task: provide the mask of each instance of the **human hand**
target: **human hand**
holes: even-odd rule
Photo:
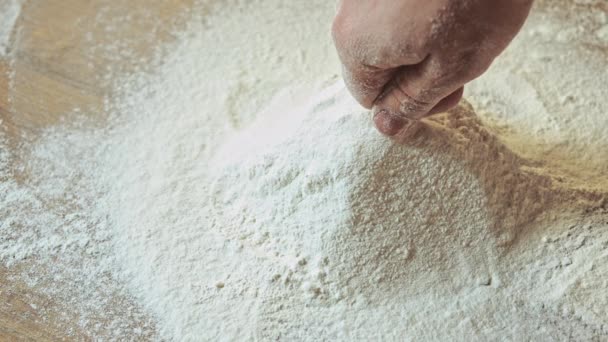
[[[407,128],[412,121],[447,110],[457,105],[462,96],[464,84],[480,76],[507,46],[523,25],[532,4],[532,0],[341,0],[332,28],[335,45],[343,65],[343,74],[348,88],[360,104],[369,109],[373,107],[374,121],[378,130],[387,135],[394,135]]]

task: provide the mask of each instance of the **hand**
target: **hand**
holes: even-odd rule
[[[411,120],[417,120],[425,116],[445,111],[457,105],[462,96],[464,84],[480,76],[506,47],[521,28],[530,10],[533,0],[341,0],[332,28],[335,45],[344,68],[344,76],[347,86],[358,102],[368,109],[373,107],[374,123],[383,134],[394,135],[407,127]]]

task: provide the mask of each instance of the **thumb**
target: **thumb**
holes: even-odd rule
[[[382,134],[392,136],[409,127],[411,123],[429,115],[448,110],[458,104],[463,94],[463,82],[458,82],[458,78],[443,71],[435,64],[429,59],[417,65],[404,67],[387,85],[382,94],[375,100],[373,111],[375,125]]]

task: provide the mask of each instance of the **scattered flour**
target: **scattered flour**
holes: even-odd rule
[[[326,1],[285,3],[280,1],[233,1],[192,24],[151,72],[121,77],[107,109],[111,116],[106,127],[94,129],[77,123],[63,123],[44,132],[41,138],[19,149],[21,164],[3,147],[0,156],[0,261],[11,267],[25,260],[61,257],[68,266],[84,262],[92,278],[105,275],[106,291],[97,287],[98,279],[85,279],[66,294],[60,287],[54,295],[64,299],[70,295],[87,304],[80,307],[86,317],[103,298],[133,295],[138,306],[124,304],[101,321],[123,314],[144,328],[143,333],[153,336],[144,311],[155,317],[159,338],[170,340],[522,340],[600,340],[608,336],[608,229],[607,185],[601,175],[608,166],[601,153],[607,141],[600,134],[605,126],[605,88],[573,86],[578,107],[560,106],[550,89],[584,78],[592,82],[608,75],[579,61],[584,47],[567,45],[579,53],[557,62],[563,73],[526,74],[519,70],[522,57],[562,49],[555,36],[532,48],[536,31],[555,32],[541,12],[533,17],[521,37],[497,64],[507,65],[470,86],[471,103],[423,122],[414,135],[395,143],[375,133],[367,113],[356,105],[334,73],[338,67],[327,32],[333,9]],[[131,338],[143,330],[119,319],[110,326],[92,333],[113,338]],[[566,120],[575,109],[585,108],[589,119]],[[27,182],[18,182],[15,170],[33,175]],[[0,147],[9,146],[9,140],[0,127]],[[595,51],[585,58],[605,58],[607,52]],[[290,29],[275,33],[289,19]],[[596,140],[584,141],[585,131]],[[94,323],[80,322],[86,330]]]
[[[606,17],[608,9],[597,5],[599,1],[583,6],[560,4],[561,10],[550,9],[557,4],[549,2],[544,11],[540,11],[531,16],[524,29],[502,56],[496,60],[489,72],[468,86],[465,94],[472,102],[485,123],[500,131],[501,139],[521,155],[548,163],[552,169],[558,169],[579,180],[578,186],[594,188],[608,184],[605,176],[608,171],[608,141],[604,130],[608,125],[608,110],[604,99],[608,80],[608,74],[597,68],[606,64],[607,43],[597,40],[594,32],[601,31],[608,21]]]
[[[0,58],[6,54],[7,54],[11,37],[15,23],[20,13],[21,9],[21,0],[2,0],[0,3]]]
[[[0,268],[4,281],[30,288],[32,293],[18,291],[18,296],[33,307],[35,312],[29,318],[30,322],[65,329],[65,333],[73,337],[98,336],[118,338],[128,336],[138,336],[137,331],[142,332],[140,336],[152,336],[150,319],[128,300],[128,295],[115,281],[113,266],[107,262],[111,245],[111,236],[104,218],[91,215],[95,210],[95,204],[104,189],[93,186],[90,177],[98,162],[93,155],[103,137],[103,132],[94,131],[75,123],[69,123],[55,129],[50,129],[37,138],[37,143],[17,149],[18,153],[11,153],[11,140],[2,127],[0,131],[0,210],[0,259],[7,272]],[[13,289],[0,287],[0,296],[5,296],[0,304],[0,312],[12,312],[10,299]],[[138,321],[138,326],[133,326],[132,321]],[[27,141],[32,137],[23,136]]]

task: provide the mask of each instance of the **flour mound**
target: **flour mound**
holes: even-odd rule
[[[528,288],[530,293],[542,293],[555,286],[535,280],[535,272],[524,268],[537,257],[531,253],[516,254],[518,237],[536,231],[540,215],[578,201],[593,201],[593,196],[560,187],[552,177],[536,172],[543,164],[519,156],[502,144],[496,136],[481,124],[470,106],[465,103],[451,112],[423,122],[414,133],[393,141],[381,136],[370,124],[370,118],[350,97],[342,84],[337,84],[316,95],[307,97],[297,90],[280,94],[251,126],[236,132],[219,147],[209,163],[209,205],[210,229],[243,251],[240,268],[248,275],[267,279],[257,286],[256,324],[251,333],[261,339],[287,338],[313,340],[336,336],[340,339],[382,339],[393,336],[443,340],[474,335],[481,339],[494,338],[499,331],[506,339],[530,337],[562,339],[575,331],[578,336],[592,336],[602,325],[587,328],[576,324],[555,328],[554,323],[563,321],[560,305],[541,303],[519,293]],[[448,321],[455,329],[439,328]],[[562,296],[560,291],[554,298],[560,304]],[[522,303],[512,308],[515,298]],[[472,332],[478,324],[482,331]]]
[[[479,156],[466,158],[461,143],[480,136],[482,130],[474,120],[464,120],[470,127],[447,127],[454,121],[436,122],[422,133],[421,144],[398,144],[379,135],[370,125],[368,115],[351,100],[340,83],[315,98],[295,101],[286,96],[276,101],[254,125],[238,134],[221,148],[211,163],[213,178],[212,205],[215,228],[228,238],[240,241],[246,246],[286,269],[272,280],[300,286],[309,297],[335,302],[362,296],[373,302],[391,299],[387,293],[404,292],[413,294],[431,291],[444,293],[479,282],[491,282],[491,271],[503,247],[513,241],[520,227],[515,224],[531,220],[538,207],[546,204],[542,177],[520,172],[520,161],[486,132],[485,147],[483,141],[472,141],[481,147],[467,150]],[[523,188],[493,184],[490,192],[485,188],[484,177],[495,179],[496,173],[509,186],[511,172]],[[515,198],[534,210],[523,210],[517,205],[505,204],[505,198]],[[504,213],[498,225],[494,212]],[[462,115],[474,116],[469,107]],[[491,177],[479,170],[491,170]],[[451,141],[452,151],[444,144]],[[431,134],[444,136],[429,139]]]
[[[542,216],[594,198],[560,186],[554,177],[542,173],[542,163],[517,156],[480,122],[468,104],[461,107],[423,122],[412,135],[394,142],[376,132],[367,113],[357,105],[340,82],[319,92],[315,86],[286,88],[247,127],[223,128],[217,115],[196,115],[182,109],[130,121],[116,127],[103,154],[103,178],[107,183],[107,193],[100,201],[100,216],[108,212],[108,223],[115,234],[114,251],[122,271],[120,277],[145,308],[161,319],[160,334],[174,339],[196,340],[201,331],[207,339],[316,340],[334,337],[338,340],[377,340],[394,336],[436,340],[461,339],[479,326],[475,336],[482,340],[501,336],[511,339],[570,336],[570,332],[559,327],[565,302],[576,310],[589,307],[589,299],[575,288],[560,288],[558,279],[576,279],[554,268],[554,256],[545,245],[530,247],[531,236],[551,230]],[[601,319],[585,318],[582,322],[566,326],[580,336],[592,335],[601,328]],[[568,293],[581,293],[579,302],[563,300]],[[538,294],[556,288],[555,296],[538,299]]]

